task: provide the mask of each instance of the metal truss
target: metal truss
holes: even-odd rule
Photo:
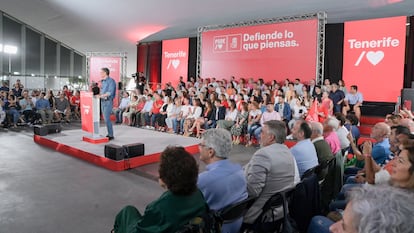
[[[202,33],[213,30],[218,30],[238,27],[251,26],[279,23],[286,22],[291,22],[305,20],[313,19],[318,18],[317,53],[316,82],[318,84],[323,84],[324,64],[325,42],[325,25],[327,21],[327,16],[326,12],[320,12],[318,13],[306,14],[294,16],[287,16],[275,18],[265,19],[261,19],[249,21],[244,21],[236,23],[220,25],[213,25],[203,26],[198,28],[197,41],[197,56],[196,73],[199,77],[201,70],[201,60],[202,38]]]
[[[127,53],[125,52],[87,52],[86,55],[86,75],[88,79],[88,83],[90,80],[90,58],[93,57],[121,57],[121,70],[120,76],[121,80],[120,81],[124,83],[126,81],[127,73]]]

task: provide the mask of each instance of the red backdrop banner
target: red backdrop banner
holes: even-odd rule
[[[102,79],[100,74],[101,68],[107,67],[110,71],[110,75],[109,76],[114,79],[118,86],[118,82],[120,82],[121,78],[121,57],[100,57],[96,56],[90,58],[90,72],[89,70],[90,78],[89,82],[97,82],[101,88],[101,79]],[[118,87],[116,89],[116,96],[114,100],[114,106],[118,106],[118,98],[119,94],[118,91]]]
[[[345,22],[344,37],[344,51],[343,78],[348,87],[352,85],[357,85],[359,90],[363,95],[365,101],[389,102],[396,102],[403,86],[404,74],[404,65],[406,33],[406,16],[396,17],[359,21]]]
[[[169,81],[175,88],[179,81],[179,77],[182,76],[184,77],[184,80],[187,80],[188,70],[188,62],[189,42],[189,38],[181,38],[183,39],[165,40],[162,43],[162,58],[161,81],[163,85]]]
[[[303,81],[307,81],[316,77],[317,45],[317,29],[318,21],[315,19],[292,22],[233,28],[221,30],[207,31],[202,33],[201,75],[205,78],[211,77],[215,77],[219,79],[227,79],[231,76],[249,78],[262,78],[266,81],[276,80],[281,81],[287,78],[292,79],[299,78]]]

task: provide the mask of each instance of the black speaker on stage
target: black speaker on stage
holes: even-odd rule
[[[104,150],[105,157],[113,160],[120,161],[118,160],[123,160],[125,156],[124,152],[124,148],[121,146],[113,144],[106,144]]]
[[[134,144],[129,144],[123,145],[123,147],[127,157],[130,158],[131,158],[144,155],[145,153],[144,144],[142,143],[132,143]]]
[[[122,90],[123,88],[123,83],[122,82],[118,82],[118,90]]]
[[[62,128],[60,124],[50,124],[45,126],[48,128],[48,133],[51,134],[56,133],[60,133],[62,130]]]
[[[48,128],[45,126],[39,125],[35,125],[34,128],[34,134],[37,135],[42,136],[46,136],[48,133]]]
[[[34,134],[36,135],[45,136],[49,134],[58,133],[60,133],[62,129],[60,124],[51,124],[49,125],[35,125],[34,128]]]

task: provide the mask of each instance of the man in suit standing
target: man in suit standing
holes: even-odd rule
[[[110,77],[109,76],[110,72],[108,68],[102,68],[100,73],[102,78],[102,85],[101,92],[99,96],[101,99],[101,108],[107,128],[108,133],[106,137],[110,140],[114,139],[113,127],[111,122],[110,117],[112,111],[113,103],[113,99],[115,98],[116,90],[116,84],[115,80]]]

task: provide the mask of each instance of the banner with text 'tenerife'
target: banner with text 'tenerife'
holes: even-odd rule
[[[406,31],[406,16],[396,17],[376,19],[359,21],[345,22],[344,35],[343,79],[348,87],[352,85],[357,85],[359,90],[363,95],[365,101],[388,102],[396,102],[403,86]]]
[[[291,79],[300,78],[303,82],[315,78],[316,74],[317,46],[317,31],[318,21],[315,19],[292,22],[242,27],[202,32],[201,76],[205,78],[212,77],[219,79],[227,79],[231,76],[247,78],[252,77],[256,79],[261,77],[266,81],[274,80],[281,81],[287,78]]]
[[[172,86],[175,88],[179,82],[179,77],[182,76],[184,77],[184,80],[187,80],[188,70],[188,60],[189,42],[189,38],[181,38],[183,39],[166,40],[162,41],[162,59],[161,80],[162,84],[166,83],[171,82]]]

